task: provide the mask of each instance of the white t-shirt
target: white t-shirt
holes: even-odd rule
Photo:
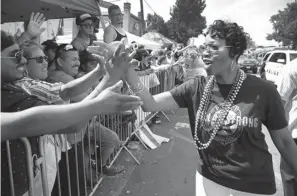
[[[290,132],[292,132],[292,137],[297,140],[297,59],[291,62],[287,65],[285,67],[282,71],[276,83],[278,91],[282,99],[286,102],[285,105],[285,109],[288,121],[288,127]]]

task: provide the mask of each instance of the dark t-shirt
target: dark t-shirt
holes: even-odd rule
[[[28,190],[29,184],[27,169],[26,158],[26,153],[24,145],[20,140],[11,140],[9,142],[11,158],[13,178],[14,182],[15,196],[23,195]],[[1,87],[1,112],[15,112],[24,110],[33,107],[43,105],[49,105],[46,103],[41,101],[35,97],[29,95],[25,93],[21,90],[12,86],[9,85]],[[10,196],[11,194],[8,161],[7,154],[7,143],[2,141],[1,146],[1,196]],[[28,137],[31,147],[33,157],[34,155],[37,159],[39,156],[38,144],[39,142],[38,137]],[[36,174],[38,169],[33,167],[33,170]],[[35,160],[34,158],[33,164]]]
[[[270,132],[278,130],[287,126],[284,110],[281,99],[274,86],[261,79],[254,76],[248,75],[243,84],[223,125],[219,130],[215,138],[207,150],[199,150],[198,170],[203,176],[223,186],[240,191],[258,194],[273,194],[276,192],[274,171],[273,170],[272,157],[268,150],[264,135],[262,132],[262,124],[266,126]],[[193,79],[170,91],[174,99],[181,108],[188,108],[190,123],[192,134],[194,134],[195,124],[195,118],[206,82],[210,78],[201,76]],[[202,128],[199,129],[198,136],[205,143],[209,140],[210,132],[212,132],[212,126],[220,109],[220,105],[228,95],[232,85],[214,85],[212,97],[205,119],[202,123]]]

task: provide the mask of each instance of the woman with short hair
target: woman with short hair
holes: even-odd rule
[[[289,134],[284,110],[280,96],[273,85],[253,75],[246,75],[239,67],[237,63],[238,59],[247,48],[247,35],[239,24],[216,20],[208,29],[205,44],[202,50],[202,56],[208,76],[198,76],[167,92],[152,96],[141,82],[133,69],[129,69],[126,78],[128,83],[135,94],[141,97],[144,103],[142,107],[145,112],[164,111],[187,107],[193,137],[199,154],[199,158],[196,176],[196,196],[208,196],[275,195],[276,187],[272,161],[272,156],[269,152],[262,129],[262,125],[266,126],[276,147],[282,156],[290,166],[297,177],[297,148],[292,138]]]

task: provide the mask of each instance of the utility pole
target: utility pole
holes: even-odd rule
[[[141,23],[142,21],[141,30],[141,35],[143,35],[145,31],[145,24],[144,13],[143,4],[143,0],[140,0],[141,15]]]

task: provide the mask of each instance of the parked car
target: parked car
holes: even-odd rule
[[[277,79],[277,78],[281,71],[283,67],[293,60],[297,58],[297,51],[291,50],[275,50],[268,53],[266,54],[268,55],[267,57],[265,56],[263,60],[264,65],[263,66],[260,72],[262,78],[263,78],[273,83],[275,83]]]
[[[252,55],[246,55],[239,59],[238,64],[239,62],[240,67],[244,72],[248,72],[250,71],[254,74],[256,74],[258,70],[258,61],[255,56],[254,58]]]

